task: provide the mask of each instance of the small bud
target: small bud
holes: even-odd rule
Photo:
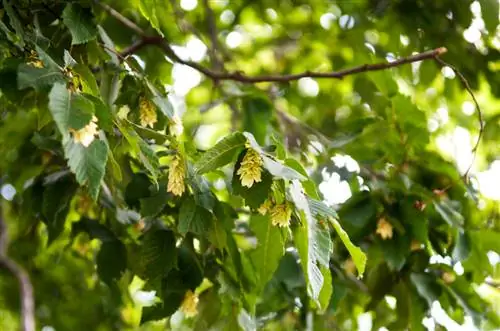
[[[242,185],[250,188],[255,182],[261,182],[262,165],[263,163],[262,159],[258,152],[251,148],[248,148],[246,153],[240,165],[240,167],[237,173],[240,177],[241,183]]]
[[[376,233],[380,235],[380,237],[384,240],[392,238],[393,234],[393,226],[389,222],[384,219],[386,218],[380,218],[377,224],[377,226]]]
[[[453,283],[456,279],[456,277],[454,273],[446,271],[446,272],[443,273],[442,276],[443,281],[447,284],[449,284]]]

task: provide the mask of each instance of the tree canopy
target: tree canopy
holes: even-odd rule
[[[484,330],[500,329],[500,189],[500,33],[498,0],[361,0],[357,1],[287,0],[164,0],[2,0],[0,10],[0,161],[1,210],[0,217],[0,330],[246,330],[418,330],[452,328],[462,325]]]

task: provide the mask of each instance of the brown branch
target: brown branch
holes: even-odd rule
[[[101,3],[97,0],[93,0],[111,15],[118,19],[124,25],[136,32],[142,37],[141,41],[129,47],[136,50],[148,45],[155,45],[161,48],[172,61],[185,65],[197,70],[214,81],[227,80],[235,81],[248,84],[263,82],[288,82],[307,77],[314,78],[331,78],[340,79],[349,75],[365,72],[383,70],[399,66],[410,63],[417,62],[429,59],[436,59],[447,51],[444,47],[434,49],[390,62],[384,62],[372,64],[366,64],[343,70],[332,72],[316,72],[308,71],[296,74],[275,74],[256,76],[249,76],[239,71],[231,72],[223,72],[212,70],[192,61],[181,59],[172,48],[166,39],[158,36],[147,36],[144,31],[134,23],[107,5]]]
[[[479,124],[479,131],[477,140],[472,150],[473,157],[469,166],[462,177],[467,181],[467,177],[469,173],[472,168],[476,158],[478,148],[481,141],[482,136],[484,132],[484,124],[482,111],[480,106],[467,80],[463,75],[457,68],[450,64],[449,64],[438,57],[434,58],[439,64],[443,66],[447,66],[453,70],[453,71],[458,77],[466,90],[471,97],[475,105],[477,113]]]
[[[0,209],[0,267],[4,268],[8,271],[18,280],[20,288],[21,314],[21,323],[22,327],[21,330],[26,331],[35,331],[34,302],[33,288],[28,275],[18,264],[7,255],[8,245],[9,247],[9,241],[6,222],[3,219],[1,208]]]

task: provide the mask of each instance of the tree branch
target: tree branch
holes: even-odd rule
[[[99,0],[93,0],[98,4],[107,12],[118,20],[124,25],[134,31],[142,37],[141,41],[134,44],[127,48],[127,55],[131,54],[129,50],[137,50],[147,45],[155,45],[161,48],[172,61],[188,66],[202,73],[206,76],[215,81],[226,80],[235,81],[248,84],[263,82],[288,82],[307,77],[314,78],[331,78],[340,79],[346,76],[359,73],[389,69],[395,67],[410,63],[417,62],[429,59],[436,59],[447,51],[446,47],[441,47],[390,62],[384,62],[372,64],[366,64],[343,70],[331,72],[316,72],[308,71],[296,74],[275,74],[255,76],[249,76],[239,71],[231,72],[224,72],[212,70],[192,61],[181,59],[175,52],[167,40],[159,36],[147,36],[142,28],[139,27],[134,23],[106,4],[102,4]]]
[[[465,172],[463,177],[466,182],[468,175],[474,164],[477,153],[477,150],[481,141],[482,136],[484,132],[484,124],[482,111],[480,106],[467,80],[463,75],[457,68],[452,65],[447,63],[438,57],[434,58],[439,64],[443,66],[447,66],[453,70],[453,71],[458,77],[466,90],[471,97],[475,105],[477,113],[480,128],[479,129],[478,137],[476,142],[472,150],[473,157],[469,166]]]
[[[21,314],[21,323],[23,331],[35,331],[34,302],[33,288],[28,275],[15,261],[8,257],[7,252],[9,244],[7,226],[3,218],[2,212],[0,207],[0,267],[4,268],[8,271],[18,280],[20,288]]]

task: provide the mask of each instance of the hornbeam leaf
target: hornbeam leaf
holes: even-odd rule
[[[245,136],[237,131],[227,136],[210,149],[204,153],[202,157],[195,163],[195,172],[198,174],[202,174],[214,170],[227,164],[237,157],[237,156],[245,146],[246,140]]]

